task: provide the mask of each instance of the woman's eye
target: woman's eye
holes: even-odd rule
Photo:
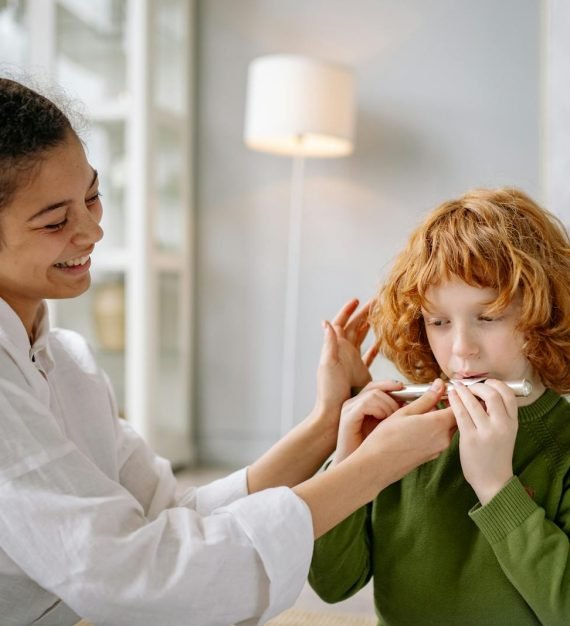
[[[67,222],[67,218],[65,218],[65,219],[57,223],[53,224],[49,224],[44,227],[46,229],[52,232],[56,232],[60,230],[64,227]]]
[[[98,192],[93,196],[92,196],[86,200],[87,205],[91,205],[97,202],[102,196],[103,195],[99,192]]]
[[[492,322],[497,321],[501,318],[496,317],[484,316],[480,316],[479,319],[484,322]]]

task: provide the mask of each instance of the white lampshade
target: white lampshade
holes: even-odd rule
[[[249,67],[244,141],[252,149],[278,154],[311,157],[338,157],[351,153],[353,148],[354,116],[354,83],[351,71],[338,65],[297,55],[272,55],[256,58]]]

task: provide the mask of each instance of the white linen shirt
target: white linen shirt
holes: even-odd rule
[[[0,623],[4,626],[68,626],[83,618],[99,626],[157,625],[226,626],[236,623],[262,624],[292,604],[302,588],[308,572],[313,546],[312,522],[308,506],[287,487],[272,489],[247,496],[246,469],[206,486],[189,490],[177,499],[170,464],[154,454],[124,420],[118,418],[113,393],[83,337],[70,331],[50,330],[45,302],[36,322],[36,339],[32,347],[18,315],[0,298]]]

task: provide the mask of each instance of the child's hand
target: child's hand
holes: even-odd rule
[[[455,415],[460,433],[459,448],[462,468],[465,478],[473,488],[482,505],[488,503],[513,476],[512,460],[518,425],[518,411],[517,402],[513,392],[503,382],[496,380],[488,380],[484,383],[478,383],[466,387],[460,383],[449,393],[449,401]]]
[[[334,456],[333,465],[339,463],[357,449],[378,424],[381,420],[386,418],[400,408],[400,404],[393,398],[385,392],[401,389],[403,384],[397,381],[388,380],[369,383],[358,395],[344,403],[341,414],[336,450]]]
[[[368,369],[378,352],[377,347],[373,345],[362,357],[360,352],[362,344],[369,331],[368,314],[370,306],[370,302],[364,305],[359,311],[355,312],[359,304],[358,300],[354,299],[346,303],[333,320],[331,325],[328,321],[323,323],[325,336],[317,373],[317,391],[316,408],[321,412],[335,412],[337,419],[343,402],[349,398],[353,387],[363,387],[372,379]]]

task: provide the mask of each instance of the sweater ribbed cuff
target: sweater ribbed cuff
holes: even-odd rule
[[[499,543],[511,532],[525,521],[538,507],[525,490],[519,479],[515,476],[484,506],[478,504],[470,510],[469,515],[491,544]]]

